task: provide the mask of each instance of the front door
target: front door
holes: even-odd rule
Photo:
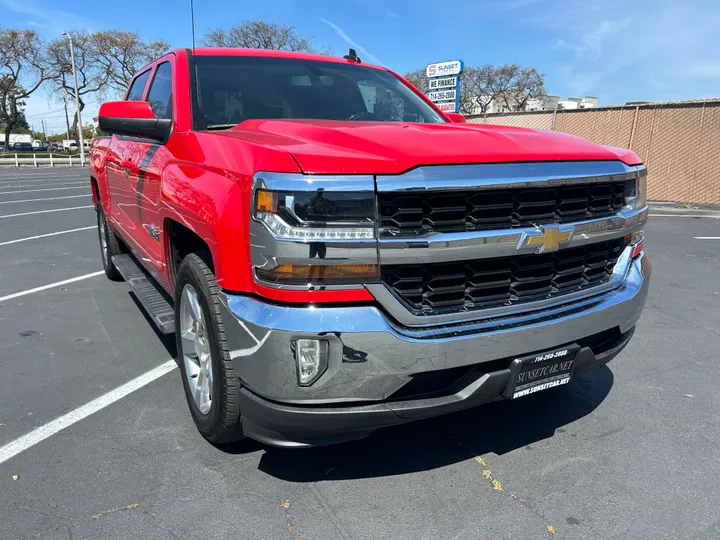
[[[168,150],[164,144],[143,139],[133,139],[124,146],[122,165],[130,199],[126,201],[126,215],[132,221],[133,231],[140,252],[136,253],[144,265],[158,281],[164,284],[165,273],[162,240],[162,224],[159,219],[160,192],[162,168],[168,160]],[[162,62],[155,68],[146,99],[150,104],[157,119],[172,119],[172,67],[170,62]]]

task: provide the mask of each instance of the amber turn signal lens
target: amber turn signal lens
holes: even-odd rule
[[[270,270],[257,269],[257,274],[261,279],[272,282],[297,283],[321,283],[344,282],[358,283],[370,279],[374,281],[378,276],[378,265],[296,265],[282,264]]]
[[[256,195],[256,212],[262,212],[277,213],[278,199],[277,193],[269,191],[263,190],[257,190]]]

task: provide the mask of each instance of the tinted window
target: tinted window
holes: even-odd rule
[[[161,119],[172,119],[172,70],[170,62],[164,62],[157,67],[148,95],[147,100],[150,104],[156,118]]]
[[[142,99],[144,89],[150,73],[150,70],[149,70],[137,77],[132,83],[128,93],[126,99],[130,101],[137,101]]]
[[[200,56],[195,58],[197,85],[197,91],[194,97],[197,114],[194,115],[195,130],[234,125],[248,119],[266,119],[271,118],[413,122],[435,123],[446,121],[407,86],[389,72],[354,64],[278,58],[217,56]]]

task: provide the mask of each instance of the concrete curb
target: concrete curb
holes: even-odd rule
[[[697,215],[698,217],[705,216],[711,216],[715,217],[720,216],[720,205],[692,204],[688,204],[672,202],[654,201],[647,202],[652,214],[665,214],[670,215],[679,214],[692,216]]]

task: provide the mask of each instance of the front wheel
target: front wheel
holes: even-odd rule
[[[184,258],[178,271],[175,289],[175,312],[177,349],[186,397],[191,414],[198,430],[211,443],[227,443],[244,438],[242,430],[239,403],[239,381],[234,372],[229,354],[220,312],[219,291],[214,274],[208,263],[210,257],[207,252],[190,254]]]
[[[122,253],[122,246],[119,240],[109,227],[101,204],[98,204],[97,211],[98,234],[101,251],[101,256],[104,270],[108,278],[114,281],[123,281],[122,277],[112,261],[112,257]]]

